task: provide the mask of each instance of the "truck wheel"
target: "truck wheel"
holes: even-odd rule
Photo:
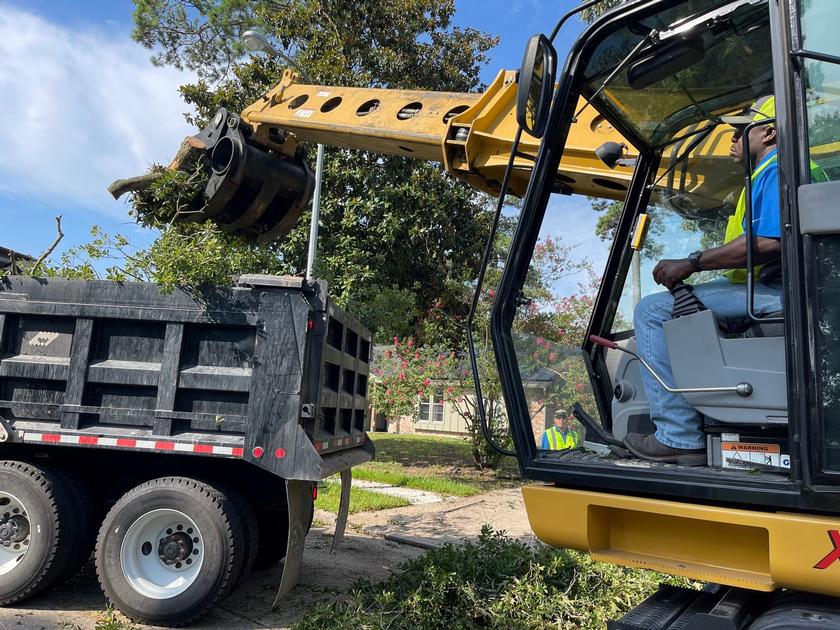
[[[77,532],[71,497],[62,481],[51,469],[16,461],[0,461],[0,605],[15,603],[49,587],[64,569],[71,555],[72,543]]]
[[[189,478],[170,477],[152,480],[133,489],[120,498],[107,515],[100,531],[96,546],[96,567],[100,583],[108,599],[128,617],[143,622],[164,625],[184,625],[196,619],[210,609],[229,589],[244,565],[244,533],[234,505],[226,495],[209,485]]]
[[[243,541],[244,551],[242,555],[242,566],[239,567],[226,592],[222,594],[222,598],[235,588],[253,569],[257,558],[259,539],[259,530],[256,516],[248,500],[237,490],[232,486],[222,483],[215,483],[215,487],[227,497],[233,505],[235,514],[238,518],[243,532]]]

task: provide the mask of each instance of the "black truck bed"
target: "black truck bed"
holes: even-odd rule
[[[7,441],[87,448],[127,449],[217,457],[242,458],[287,479],[320,479],[324,455],[364,446],[371,339],[369,331],[329,301],[325,282],[307,286],[301,278],[243,276],[236,287],[216,287],[194,294],[178,290],[165,295],[153,284],[8,277],[0,281],[0,416]]]

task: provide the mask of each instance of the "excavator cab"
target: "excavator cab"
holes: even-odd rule
[[[531,104],[530,113],[548,111],[538,154],[496,292],[490,327],[518,459],[525,477],[551,484],[526,488],[525,497],[534,531],[547,543],[590,550],[602,559],[763,590],[784,586],[840,595],[840,583],[814,568],[830,548],[831,522],[791,517],[784,526],[755,515],[803,512],[825,516],[840,514],[840,274],[840,214],[836,202],[840,184],[840,48],[829,27],[840,20],[840,4],[789,0],[631,0],[604,14],[578,39],[558,76],[550,103]],[[708,465],[696,468],[638,460],[619,452],[624,435],[654,430],[640,372],[646,368],[636,353],[634,307],[645,295],[664,290],[651,279],[651,269],[661,258],[679,258],[722,242],[727,220],[752,172],[727,157],[734,129],[720,120],[771,93],[775,95],[777,136],[781,225],[781,308],[769,311],[755,306],[761,283],[749,257],[746,283],[747,317],[726,327],[712,310],[702,310],[664,323],[674,388],[704,417]],[[559,162],[572,150],[584,109],[597,111],[590,124],[620,132],[627,145],[601,147],[605,163],[632,165],[633,173],[612,229],[612,245],[600,277],[578,365],[550,322],[552,315],[537,295],[528,295],[548,235],[576,233],[563,211],[582,201],[565,193],[557,177]],[[539,449],[539,435],[549,424],[554,402],[584,374],[577,414],[587,433],[582,445],[574,449]],[[804,555],[798,561],[782,551],[781,544],[798,545]],[[716,272],[703,272],[689,282],[711,281]],[[826,176],[812,181],[815,164]]]

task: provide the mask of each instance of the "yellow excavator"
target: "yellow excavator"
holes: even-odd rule
[[[602,15],[578,38],[561,66],[553,41],[570,16],[599,2],[590,0],[562,17],[551,33],[531,38],[520,71],[502,71],[482,95],[302,85],[293,71],[240,115],[221,110],[210,125],[190,140],[171,168],[180,168],[183,156],[194,151],[207,159],[211,174],[202,204],[190,219],[211,218],[226,230],[264,243],[280,237],[295,223],[311,197],[314,179],[301,150],[300,143],[318,143],[442,162],[450,174],[503,200],[509,193],[523,198],[509,255],[495,293],[490,329],[517,460],[528,485],[522,489],[533,532],[546,544],[586,551],[599,560],[692,578],[711,584],[699,592],[667,586],[609,627],[657,629],[840,628],[840,507],[840,146],[840,46],[833,30],[840,21],[840,3],[815,0],[629,0]],[[704,309],[665,323],[674,390],[702,414],[708,465],[695,468],[634,459],[618,448],[626,434],[653,430],[641,374],[649,368],[636,351],[632,309],[641,296],[658,290],[647,278],[657,257],[685,257],[731,214],[741,188],[751,188],[751,170],[728,157],[733,129],[720,120],[769,94],[775,95],[775,117],[752,125],[774,124],[777,132],[783,290],[783,310],[767,315],[756,314],[751,196],[746,194],[748,318],[738,330],[722,331],[712,312]],[[546,452],[535,445],[534,427],[546,427],[546,410],[535,404],[528,357],[536,340],[515,326],[529,297],[522,292],[539,237],[558,230],[570,194],[622,200],[622,209],[582,349],[598,411],[597,417],[576,410],[587,432],[582,448]],[[827,177],[812,182],[815,162]]]

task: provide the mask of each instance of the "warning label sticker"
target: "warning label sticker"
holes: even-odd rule
[[[786,468],[790,468],[790,460],[789,455],[781,453],[781,447],[777,444],[769,444],[738,442],[721,442],[722,467],[727,468],[739,468],[748,467],[752,464],[758,464],[768,466]]]

